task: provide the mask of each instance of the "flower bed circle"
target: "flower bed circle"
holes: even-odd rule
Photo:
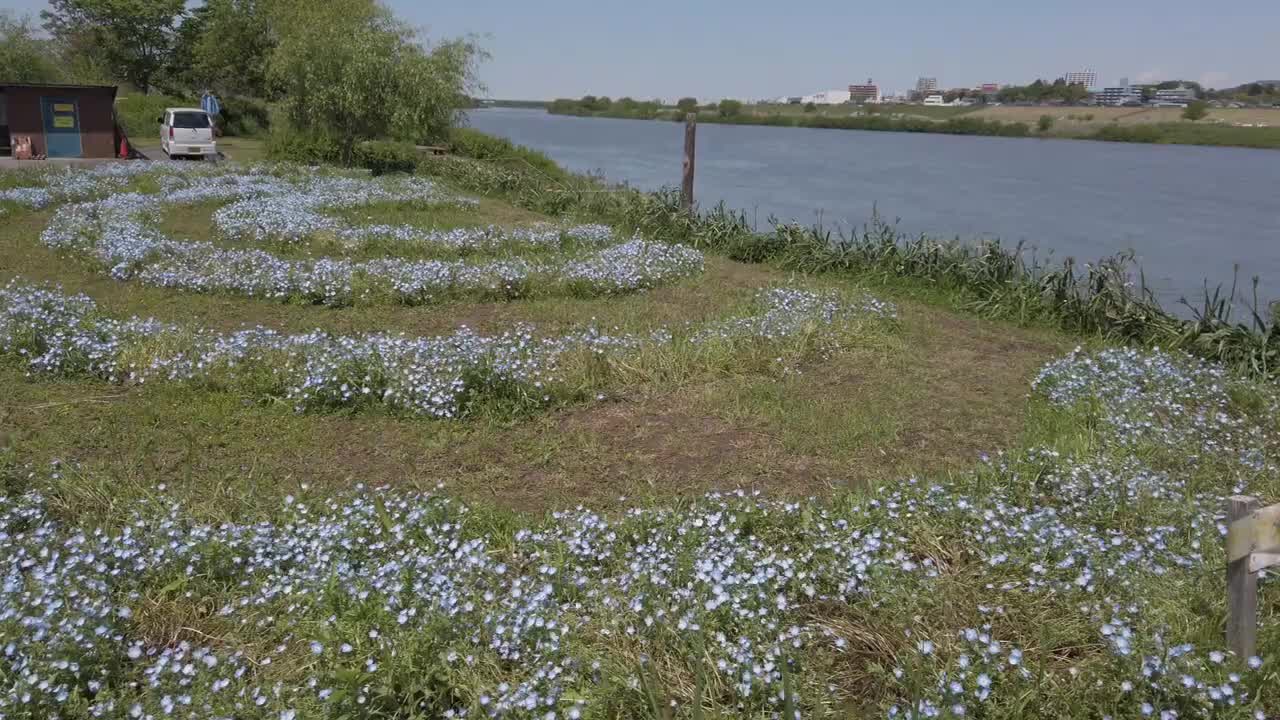
[[[533,295],[609,295],[651,288],[703,272],[703,255],[692,248],[634,238],[621,240],[604,226],[540,227],[506,230],[487,228],[433,231],[406,226],[351,226],[321,210],[389,202],[468,204],[472,202],[443,193],[430,181],[415,179],[373,181],[339,177],[299,178],[260,173],[228,172],[165,177],[169,186],[156,193],[117,192],[100,199],[62,206],[40,238],[49,247],[83,253],[97,259],[115,279],[198,292],[222,292],[269,299],[341,305],[363,300],[380,300],[415,305],[455,298],[510,299]],[[390,241],[408,246],[433,246],[469,252],[530,249],[553,250],[549,255],[534,257],[514,255],[490,259],[428,260],[381,258],[359,261],[341,257],[290,259],[260,248],[223,248],[213,243],[170,238],[157,228],[159,213],[165,206],[224,198],[232,202],[214,213],[214,223],[221,233],[258,242],[296,243],[322,232],[353,249],[371,241]],[[570,242],[590,248],[586,253],[553,252]]]
[[[760,292],[748,314],[699,326],[657,329],[644,334],[610,333],[591,326],[562,335],[540,335],[532,325],[519,325],[497,336],[483,336],[465,327],[447,336],[417,337],[379,333],[339,336],[319,331],[290,335],[259,326],[229,333],[141,318],[122,320],[102,315],[89,297],[13,281],[0,292],[0,357],[19,357],[33,375],[87,375],[118,383],[176,382],[243,391],[259,400],[278,397],[300,410],[380,404],[416,415],[450,419],[467,413],[471,405],[496,398],[525,407],[536,407],[573,394],[560,377],[564,358],[583,354],[615,358],[645,350],[745,341],[770,342],[817,334],[819,344],[852,318],[891,318],[894,308],[870,297],[851,302],[835,294],[778,288]]]

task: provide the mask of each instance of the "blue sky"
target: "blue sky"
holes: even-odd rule
[[[591,94],[672,99],[682,96],[758,98],[839,88],[871,77],[887,90],[906,90],[919,75],[937,76],[944,86],[969,86],[982,82],[1019,83],[1088,67],[1098,70],[1101,83],[1184,78],[1220,87],[1258,79],[1280,79],[1280,52],[1275,45],[1280,21],[1280,1],[1264,0],[1207,3],[1188,0],[1077,0],[1067,3],[1020,0],[888,0],[875,3],[825,0],[464,0],[445,3],[388,0],[398,15],[437,38],[474,33],[493,57],[480,71],[492,97],[545,98]],[[0,0],[0,7],[38,13],[44,0]]]

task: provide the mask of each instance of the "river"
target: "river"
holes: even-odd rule
[[[1262,302],[1280,299],[1280,151],[1247,149],[703,124],[698,129],[695,198],[706,207],[722,200],[765,226],[769,217],[837,228],[860,227],[877,212],[906,232],[965,239],[998,238],[1008,244],[1024,241],[1039,256],[1090,261],[1126,250],[1134,251],[1150,286],[1168,308],[1175,309],[1179,297],[1198,298],[1205,283],[1230,285],[1238,265],[1241,297],[1251,302],[1251,277],[1260,275]],[[650,189],[680,183],[683,125],[678,123],[557,116],[539,110],[487,109],[469,113],[472,127],[542,151],[567,168]]]

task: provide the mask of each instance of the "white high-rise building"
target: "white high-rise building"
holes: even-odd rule
[[[937,91],[940,86],[936,77],[922,77],[918,78],[915,89],[921,96]]]
[[[1087,88],[1091,89],[1097,86],[1097,72],[1091,69],[1087,69],[1079,72],[1069,72],[1064,75],[1063,78],[1067,84],[1080,84]]]

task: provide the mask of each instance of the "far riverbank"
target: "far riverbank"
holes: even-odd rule
[[[1046,107],[927,108],[920,106],[896,106],[891,109],[868,106],[853,112],[842,106],[816,108],[811,111],[780,105],[745,106],[728,110],[701,108],[696,113],[699,123],[961,135],[1074,139],[1147,144],[1167,144],[1280,149],[1280,110],[1211,110],[1206,119],[1198,121],[1178,120],[1171,108],[1103,108],[1060,106]],[[683,121],[686,114],[678,109],[649,103],[616,104],[608,110],[585,109],[578,101],[556,101],[546,107],[549,114],[615,119]],[[1233,125],[1233,113],[1250,118],[1274,115],[1274,124],[1264,121]]]

